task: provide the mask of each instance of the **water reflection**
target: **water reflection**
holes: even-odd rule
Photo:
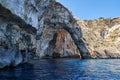
[[[70,59],[61,59],[57,60],[46,60],[32,61],[31,63],[18,66],[18,67],[6,70],[0,70],[0,80],[111,80],[119,80],[120,75],[120,61],[117,59],[111,59],[107,60],[103,59],[94,60],[88,60]]]

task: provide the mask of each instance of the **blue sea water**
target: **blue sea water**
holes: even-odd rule
[[[44,60],[38,60],[32,61],[29,63],[17,66],[16,68],[6,69],[0,70],[0,80],[120,80],[120,59],[82,59],[84,60],[76,59],[62,59],[48,60],[42,59]]]

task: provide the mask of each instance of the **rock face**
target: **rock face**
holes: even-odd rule
[[[16,15],[25,21],[26,23],[31,25],[36,28],[40,27],[39,22],[39,18],[42,17],[42,16],[48,5],[52,3],[52,2],[56,0],[0,0],[0,4],[6,8],[10,10],[11,13]]]
[[[81,29],[77,23],[77,22],[73,17],[70,11],[58,2],[57,2],[54,0],[0,0],[0,50],[3,52],[0,52],[0,68],[7,66],[13,65],[13,66],[26,61],[35,57],[39,57],[42,58],[48,56],[55,58],[53,57],[81,57],[85,58],[89,57],[87,48],[82,39],[82,34]],[[54,42],[54,46],[53,44]]]
[[[36,50],[36,39],[35,39],[36,37],[32,31],[31,29],[31,31],[27,31],[27,30],[22,28],[22,27],[20,28],[17,24],[17,22],[15,25],[15,22],[9,21],[5,18],[2,18],[4,15],[1,14],[0,21],[0,68],[11,65],[17,66],[16,65],[21,63],[22,62],[27,60],[31,58],[33,58],[29,56],[35,55],[36,51],[35,48]]]
[[[64,57],[62,58],[67,57],[76,57],[80,58],[81,56],[79,50],[78,51],[77,47],[74,42],[70,35],[66,30],[62,29],[60,30],[54,35],[53,40],[52,39],[49,43],[49,46],[45,53],[45,55],[56,58]]]
[[[116,17],[118,18],[107,18],[109,19],[100,18],[96,20],[83,20],[77,19],[78,23],[79,23],[79,26],[80,24],[82,28],[81,28],[83,33],[83,37],[88,49],[90,53],[90,56],[93,58],[120,58],[120,17]]]

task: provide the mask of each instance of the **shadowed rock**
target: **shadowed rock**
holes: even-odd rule
[[[50,41],[49,46],[45,53],[46,55],[50,57],[50,56],[54,58],[68,57],[68,58],[72,57],[76,58],[75,57],[81,58],[80,53],[78,49],[73,40],[68,32],[62,29],[63,30],[60,30],[54,35],[53,40]]]

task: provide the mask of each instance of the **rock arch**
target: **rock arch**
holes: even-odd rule
[[[45,10],[47,11],[45,11],[43,16],[44,22],[42,34],[41,34],[39,42],[40,48],[40,56],[44,56],[45,54],[45,50],[49,47],[49,43],[53,38],[54,34],[58,32],[61,29],[63,29],[67,31],[71,36],[74,42],[79,50],[81,54],[82,58],[88,58],[89,56],[89,54],[87,53],[89,53],[85,45],[85,44],[82,39],[82,33],[81,29],[74,18],[72,14],[69,10],[59,3],[58,2],[54,2],[47,7],[48,8],[50,8]]]

